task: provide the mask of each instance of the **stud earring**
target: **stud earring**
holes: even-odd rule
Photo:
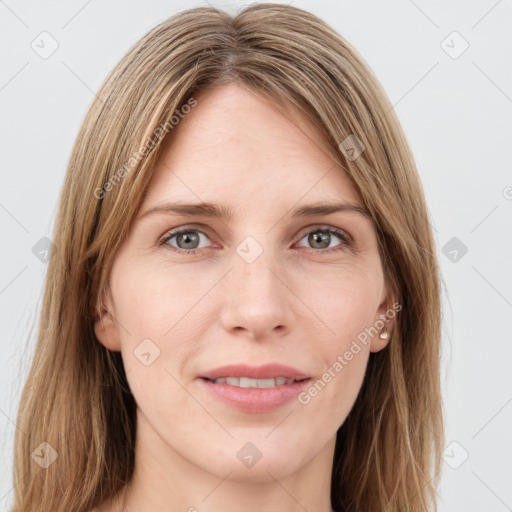
[[[379,335],[379,338],[384,340],[388,338],[388,334],[387,329],[385,326],[383,330]]]

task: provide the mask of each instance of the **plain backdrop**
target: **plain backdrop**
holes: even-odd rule
[[[297,0],[292,4],[315,13],[345,37],[372,67],[391,100],[408,137],[424,186],[438,246],[438,256],[444,281],[443,298],[443,387],[446,429],[440,512],[497,512],[512,510],[512,380],[510,371],[512,356],[512,179],[510,152],[512,144],[512,4],[511,0],[459,1],[392,0],[384,2],[372,1]],[[103,79],[133,43],[157,23],[183,9],[208,4],[204,1],[81,0],[44,2],[0,0],[0,135],[1,153],[0,226],[2,240],[0,286],[1,350],[0,367],[0,510],[9,510],[13,494],[12,461],[16,414],[23,382],[27,374],[34,345],[46,266],[44,258],[45,237],[51,238],[59,193],[74,139],[84,116]],[[233,12],[247,4],[211,1],[214,6]]]

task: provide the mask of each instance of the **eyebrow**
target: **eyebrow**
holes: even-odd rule
[[[214,218],[218,218],[224,220],[229,220],[233,217],[234,213],[233,209],[225,206],[212,203],[196,203],[192,204],[176,203],[166,203],[152,207],[141,214],[139,219],[155,213],[162,213],[183,215]],[[320,202],[318,203],[303,205],[291,211],[291,218],[301,218],[326,215],[339,212],[353,212],[358,213],[367,218],[371,218],[370,213],[362,205],[351,203],[336,203]]]

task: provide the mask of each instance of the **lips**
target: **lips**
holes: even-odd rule
[[[299,381],[292,380],[282,385],[268,386],[264,385],[260,387],[261,382],[265,384],[268,380],[272,381],[275,379],[257,379],[258,386],[241,387],[224,382],[214,381],[205,376],[197,379],[199,386],[211,397],[223,403],[231,408],[235,408],[245,413],[269,413],[293,402],[302,391],[310,384],[311,378],[306,378]],[[226,373],[235,373],[246,372],[261,375],[261,368],[249,368],[245,366],[237,366],[235,370],[231,369],[226,370],[221,368],[208,372],[208,375],[222,375]],[[300,378],[305,375],[293,369],[284,370],[282,366],[271,368],[267,367],[262,373],[268,375],[283,372]],[[226,377],[226,379],[242,380],[235,377]],[[222,377],[217,378],[222,381]],[[274,380],[279,380],[279,377]]]
[[[200,378],[211,380],[222,378],[239,378],[244,377],[252,379],[274,379],[280,377],[287,379],[292,379],[296,381],[301,381],[309,378],[310,376],[293,367],[277,363],[271,363],[258,366],[250,366],[242,364],[233,364],[220,367],[207,371],[201,373]]]

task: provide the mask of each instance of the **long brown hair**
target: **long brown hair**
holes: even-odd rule
[[[215,8],[203,7],[185,10],[159,24],[133,46],[105,80],[83,122],[71,154],[54,229],[55,251],[49,262],[35,355],[22,395],[17,422],[14,469],[15,493],[14,512],[86,512],[118,492],[133,473],[136,411],[119,352],[110,352],[94,337],[94,314],[107,285],[110,268],[139,208],[164,139],[185,105],[193,105],[193,94],[214,85],[236,83],[281,107],[286,105],[307,118],[323,134],[333,160],[344,167],[375,223],[387,283],[395,289],[401,308],[387,348],[370,356],[366,377],[354,407],[337,434],[331,490],[332,505],[335,511],[424,512],[434,509],[443,437],[439,369],[440,347],[440,284],[434,242],[423,192],[411,152],[389,100],[370,69],[353,48],[327,24],[309,12],[294,7],[271,3],[252,5],[233,16]],[[366,148],[358,158],[348,158],[340,143],[354,135]]]

